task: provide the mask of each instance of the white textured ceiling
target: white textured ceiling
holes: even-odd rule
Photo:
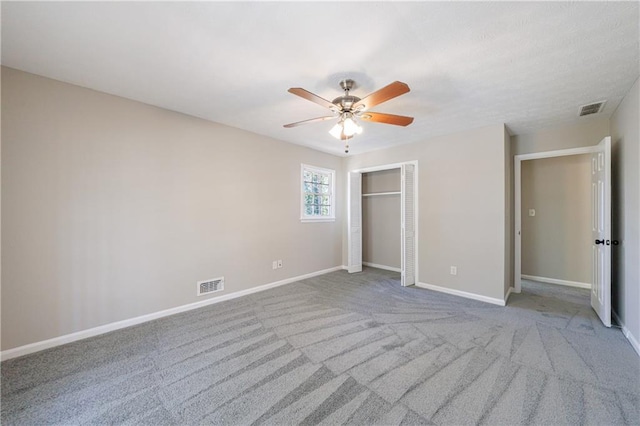
[[[639,6],[637,2],[441,3],[391,3],[369,2],[345,3],[168,3],[152,2],[130,3],[24,3],[2,2],[2,61],[3,65],[106,92],[340,155],[344,146],[327,133],[333,122],[323,122],[285,130],[283,124],[326,115],[322,107],[287,93],[288,87],[302,87],[330,100],[341,94],[337,81],[350,76],[360,85],[352,93],[361,97],[397,79],[408,84],[412,92],[378,106],[373,111],[414,116],[416,121],[407,128],[364,122],[364,132],[351,142],[352,154],[504,122],[514,135],[577,120],[578,106],[605,99],[609,100],[602,114],[609,117],[639,75]]]

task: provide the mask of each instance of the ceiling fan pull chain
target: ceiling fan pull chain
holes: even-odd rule
[[[348,136],[344,139],[345,141],[345,153],[349,154],[349,140],[354,136]]]

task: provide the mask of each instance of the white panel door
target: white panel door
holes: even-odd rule
[[[348,273],[362,272],[362,174],[358,172],[349,172],[348,198],[349,202],[348,207],[348,245],[349,249],[348,264]]]
[[[607,328],[611,326],[611,201],[611,137],[606,137],[599,143],[597,152],[592,154],[591,168],[592,172],[591,178],[592,190],[592,252],[593,256],[592,269],[591,305]]]
[[[401,171],[401,236],[402,240],[401,245],[401,286],[408,286],[416,284],[416,237],[415,233],[416,211],[416,201],[415,186],[416,188],[415,167],[413,164],[403,164]]]

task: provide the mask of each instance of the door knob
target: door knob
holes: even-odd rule
[[[602,244],[603,245],[619,245],[619,241],[617,240],[612,240],[614,241],[608,240],[603,240],[605,239],[600,240],[596,239],[595,242],[596,245]]]

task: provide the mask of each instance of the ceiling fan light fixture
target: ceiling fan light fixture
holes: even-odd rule
[[[346,138],[350,138],[357,134],[361,134],[363,129],[355,120],[352,113],[347,112],[342,114],[337,124],[333,126],[329,132],[332,136],[338,139],[344,140]]]
[[[345,135],[350,137],[356,134],[361,134],[362,132],[362,127],[358,125],[354,119],[353,118],[351,114],[348,114],[344,120],[342,126],[343,124],[344,133]]]
[[[343,130],[342,123],[343,122],[338,122],[337,124],[333,126],[329,132],[332,136],[338,139],[341,139],[341,135]]]

